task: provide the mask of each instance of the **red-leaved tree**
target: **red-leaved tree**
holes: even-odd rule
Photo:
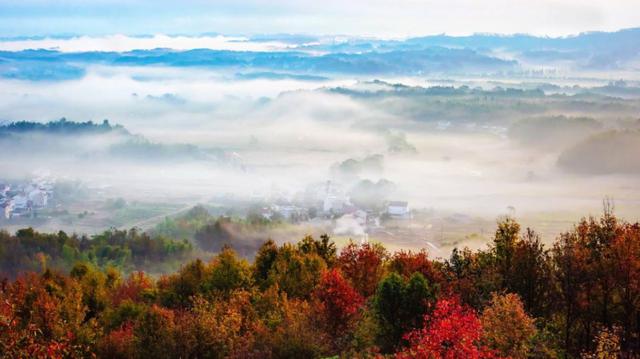
[[[151,290],[153,287],[153,279],[148,276],[143,272],[132,272],[126,280],[113,290],[111,297],[111,301],[115,307],[125,300],[130,300],[136,302],[142,302],[145,291]]]
[[[375,291],[380,280],[384,274],[384,269],[383,265],[388,255],[387,251],[381,245],[367,243],[360,245],[350,242],[341,252],[338,261],[341,270],[345,277],[349,279],[356,290],[365,297],[371,296]]]
[[[315,296],[318,300],[320,305],[319,308],[323,323],[330,332],[335,335],[340,335],[350,328],[357,316],[360,308],[364,301],[362,297],[348,282],[337,269],[331,269],[323,273],[319,283],[315,291]]]
[[[461,305],[458,299],[451,298],[438,300],[433,314],[425,316],[425,327],[411,332],[405,335],[405,338],[411,345],[403,351],[396,354],[396,358],[403,359],[415,358],[434,359],[452,359],[467,358],[472,359],[497,358],[496,354],[480,344],[482,326],[476,314],[471,308]]]

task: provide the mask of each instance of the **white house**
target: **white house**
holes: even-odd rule
[[[47,205],[48,200],[48,196],[47,192],[37,189],[35,190],[31,191],[28,196],[29,202],[30,200],[34,207],[40,207],[38,208],[46,207]]]
[[[331,212],[332,213],[339,214],[343,213],[344,208],[347,203],[347,199],[345,198],[333,195],[329,195],[324,198],[323,204],[323,211],[327,213]]]
[[[271,210],[278,213],[287,220],[293,220],[295,221],[303,219],[307,217],[305,208],[303,208],[292,205],[275,205],[271,207]]]
[[[410,212],[408,202],[404,201],[390,201],[387,205],[387,212],[391,217],[398,218],[410,218]]]

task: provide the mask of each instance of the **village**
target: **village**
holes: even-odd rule
[[[0,208],[2,211],[2,215],[5,220],[9,220],[13,218],[33,218],[37,215],[37,211],[48,207],[53,196],[55,180],[47,176],[42,175],[23,181],[11,182],[0,179]]]
[[[182,200],[177,202],[160,198],[153,201],[139,201],[134,197],[121,197],[121,192],[73,182],[58,181],[50,176],[34,174],[22,180],[0,180],[0,225],[11,232],[27,225],[39,230],[54,228],[85,233],[94,233],[111,228],[150,230],[167,218],[180,215],[197,205],[203,205],[212,215],[253,221],[257,219],[274,225],[275,234],[285,239],[298,237],[307,233],[327,233],[340,242],[352,240],[362,243],[373,241],[392,246],[409,248],[427,246],[435,254],[439,254],[443,247],[454,246],[463,242],[467,245],[469,231],[481,234],[477,239],[484,238],[483,229],[492,223],[458,213],[448,213],[427,208],[411,208],[409,202],[393,195],[361,197],[353,193],[353,186],[336,180],[319,181],[297,191],[284,189],[244,196],[238,196],[230,193]]]
[[[364,198],[353,193],[353,186],[336,180],[319,181],[297,191],[286,189],[240,196],[229,193],[195,198],[184,198],[179,201],[160,198],[150,201],[139,201],[135,197],[123,196],[120,191],[56,179],[46,175],[35,174],[22,180],[0,180],[0,227],[12,231],[28,226],[41,230],[54,228],[85,233],[96,233],[110,228],[150,230],[167,218],[179,216],[195,206],[202,205],[214,216],[264,221],[274,226],[275,235],[284,238],[296,238],[307,233],[326,233],[342,243],[351,240],[363,243],[373,241],[392,246],[409,248],[427,246],[435,255],[440,254],[444,247],[454,246],[461,243],[469,244],[467,233],[478,233],[472,244],[479,243],[493,221],[470,217],[464,214],[439,211],[432,208],[411,208],[409,202],[392,194],[376,196],[368,195]]]
[[[303,194],[288,198],[282,194],[272,194],[268,199],[262,198],[254,198],[255,202],[266,203],[260,208],[259,213],[264,219],[272,221],[279,220],[296,224],[303,223],[319,225],[323,222],[329,221],[333,223],[333,235],[350,236],[363,242],[367,241],[370,234],[384,231],[384,222],[395,220],[409,220],[413,217],[407,201],[395,200],[381,200],[374,206],[359,205],[354,202],[348,192],[340,184],[330,181],[324,183],[309,187]]]

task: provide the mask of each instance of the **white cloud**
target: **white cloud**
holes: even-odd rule
[[[244,37],[210,36],[200,36],[196,37],[157,35],[150,37],[134,37],[119,34],[99,37],[82,36],[69,38],[53,38],[0,41],[0,50],[7,51],[19,51],[27,49],[42,49],[55,50],[63,52],[104,51],[123,52],[135,50],[146,50],[160,48],[166,48],[176,50],[207,49],[241,51],[269,51],[286,49],[288,45],[278,42],[253,42]]]

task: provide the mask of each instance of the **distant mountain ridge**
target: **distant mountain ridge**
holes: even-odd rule
[[[427,73],[474,72],[495,72],[515,69],[518,64],[514,61],[501,59],[481,54],[471,49],[452,49],[441,47],[434,47],[426,49],[360,53],[333,53],[317,56],[301,51],[273,52],[247,52],[223,50],[197,49],[182,51],[167,49],[139,50],[121,53],[115,52],[89,52],[67,53],[50,50],[27,50],[15,52],[5,51],[0,53],[0,77],[30,80],[54,80],[78,78],[84,76],[83,66],[94,64],[117,66],[149,66],[198,67],[224,69],[268,71],[321,76],[325,74],[378,75],[416,75]]]
[[[347,38],[336,41],[321,37],[284,35],[249,38],[248,41],[261,42],[273,40],[287,43],[291,47],[272,51],[243,51],[202,48],[179,50],[165,48],[143,49],[122,52],[100,51],[62,52],[54,49],[30,49],[18,51],[0,51],[0,77],[20,80],[41,81],[56,81],[83,78],[89,65],[195,67],[238,71],[246,79],[250,79],[252,71],[275,79],[289,78],[308,79],[309,75],[320,79],[329,76],[402,76],[519,73],[542,67],[568,69],[579,71],[639,70],[640,61],[640,27],[612,32],[592,32],[566,37],[538,37],[530,35],[504,35],[478,34],[467,36],[438,35],[410,38],[405,40],[388,40],[357,38]]]
[[[518,59],[532,61],[583,60],[581,66],[587,68],[607,68],[632,59],[637,59],[640,55],[640,27],[620,30],[615,32],[587,32],[572,36],[560,37],[542,37],[524,34],[509,35],[489,34],[477,34],[466,36],[434,35],[410,38],[406,40],[375,40],[353,39],[337,44],[312,45],[308,47],[319,50],[349,52],[370,51],[380,51],[417,50],[436,46],[448,48],[464,48],[473,50],[483,54],[491,53],[496,50],[512,52]]]
[[[63,158],[70,155],[80,158],[100,158],[111,157],[133,161],[212,161],[222,163],[228,163],[224,151],[214,148],[202,148],[196,145],[184,143],[164,143],[154,142],[138,134],[132,134],[124,127],[120,125],[112,125],[106,119],[101,123],[96,123],[92,121],[81,122],[69,121],[64,118],[58,120],[45,123],[26,121],[13,122],[0,125],[0,152],[12,148],[18,148],[28,145],[31,152],[39,152],[49,155],[55,154]],[[97,142],[91,151],[82,150],[78,143],[86,140]]]

